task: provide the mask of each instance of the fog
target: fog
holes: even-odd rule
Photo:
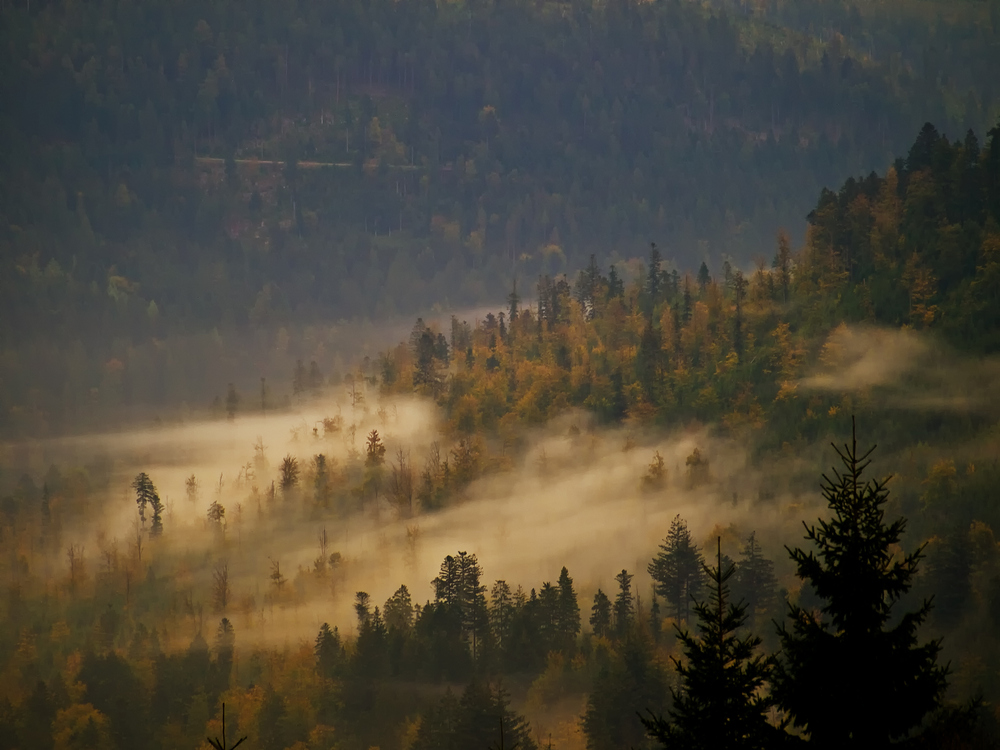
[[[135,550],[137,511],[131,481],[139,471],[148,472],[166,506],[163,537],[144,541],[143,560],[157,577],[170,577],[179,597],[167,636],[179,647],[219,614],[212,612],[212,573],[226,563],[233,595],[227,612],[240,631],[240,643],[284,643],[313,637],[324,620],[352,632],[354,592],[365,590],[379,605],[404,583],[419,603],[433,597],[431,584],[445,555],[462,550],[479,556],[487,586],[499,578],[528,589],[557,578],[564,564],[574,577],[584,611],[597,587],[613,591],[615,574],[624,568],[635,574],[636,593],[647,602],[651,586],[645,569],[677,513],[688,522],[697,541],[706,543],[722,532],[728,554],[736,556],[740,539],[752,530],[786,575],[779,544],[799,536],[802,518],[815,518],[820,509],[817,499],[787,495],[757,500],[765,474],[747,464],[748,446],[713,436],[707,427],[648,434],[637,429],[598,429],[584,412],[570,412],[542,429],[527,432],[513,465],[501,444],[484,446],[495,469],[469,485],[456,503],[436,512],[401,513],[383,498],[366,497],[359,508],[322,509],[315,505],[309,471],[312,455],[325,454],[334,476],[361,466],[366,434],[377,429],[386,446],[386,469],[402,448],[418,475],[433,442],[439,442],[442,457],[454,442],[441,438],[437,407],[430,401],[413,398],[380,399],[373,391],[354,409],[345,390],[285,412],[220,421],[193,422],[154,429],[75,437],[38,447],[47,455],[82,464],[100,454],[115,457],[113,486],[82,522],[64,531],[65,543],[82,545],[90,569],[98,569],[100,549]],[[278,466],[284,455],[296,456],[303,471],[301,487],[286,498],[277,486]],[[657,451],[664,459],[667,483],[656,491],[643,490],[641,479]],[[340,552],[342,562],[324,576],[311,573],[324,529],[329,553]],[[207,505],[216,500],[227,509],[222,529],[207,521]],[[686,463],[696,448],[708,463],[707,474],[694,476]],[[65,578],[64,554],[44,565],[48,576]],[[280,594],[269,578],[276,561],[287,582]],[[198,499],[189,501],[184,481],[193,474],[199,482]],[[342,429],[327,432],[323,418],[342,418]],[[273,501],[267,497],[272,480],[277,482]]]
[[[447,436],[439,408],[429,399],[384,396],[359,386],[329,386],[323,396],[304,400],[285,410],[76,437],[14,447],[39,474],[50,463],[80,466],[101,457],[113,459],[113,483],[63,535],[64,546],[80,545],[90,570],[97,572],[109,549],[134,562],[138,521],[132,480],[138,472],[148,472],[165,504],[163,536],[143,539],[143,565],[155,577],[170,577],[174,601],[167,637],[180,647],[221,613],[213,610],[213,574],[227,564],[232,595],[226,611],[240,629],[240,643],[280,644],[313,637],[322,621],[353,631],[355,592],[364,590],[380,605],[403,583],[419,603],[434,597],[431,584],[444,557],[461,550],[478,556],[487,586],[499,578],[528,589],[556,579],[565,564],[574,578],[585,616],[595,589],[614,590],[614,576],[624,568],[635,575],[635,592],[647,602],[651,583],[645,569],[677,514],[687,521],[696,540],[707,548],[721,535],[725,553],[736,558],[741,542],[752,530],[774,564],[781,584],[794,591],[798,585],[782,546],[801,540],[802,521],[812,521],[825,512],[817,485],[796,480],[815,476],[815,462],[825,444],[774,454],[763,464],[747,460],[754,447],[706,425],[649,430],[634,426],[599,427],[585,411],[570,411],[543,427],[522,431],[512,445],[490,438],[481,445],[484,473],[441,510],[396,507],[386,499],[385,479],[400,450],[414,471],[414,486],[432,449],[446,459],[459,436]],[[967,409],[988,404],[998,370],[994,361],[962,359],[915,332],[840,327],[827,340],[818,368],[799,381],[801,389],[854,392],[885,406]],[[375,429],[386,447],[382,482],[372,491],[358,491],[364,476],[365,439]],[[323,507],[313,498],[313,456],[326,456],[335,497]],[[300,486],[286,493],[279,486],[279,465],[286,454],[299,460]],[[67,562],[63,553],[31,564],[52,582],[65,579]],[[655,455],[662,456],[667,480],[653,491],[641,481]],[[313,570],[325,531],[327,556],[339,552],[339,564],[324,573]],[[214,500],[226,508],[224,524],[209,523],[206,510]],[[190,498],[185,482],[192,474],[198,481],[197,497]],[[706,463],[692,469],[688,460],[697,450]],[[277,564],[285,582],[280,589],[271,580]]]
[[[995,412],[1000,402],[1000,362],[995,357],[985,358],[975,357],[958,352],[932,336],[911,330],[841,325],[832,332],[822,350],[820,365],[798,383],[801,388],[808,390],[860,393],[876,397],[879,403],[901,409],[966,412]]]

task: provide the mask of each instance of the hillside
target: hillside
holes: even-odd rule
[[[653,239],[683,267],[728,256],[739,264],[768,249],[779,225],[800,236],[809,203],[822,186],[887,165],[928,119],[952,135],[990,127],[999,115],[991,75],[929,77],[919,66],[858,50],[855,38],[776,15],[760,20],[675,0],[653,3],[447,3],[378,0],[368,3],[50,3],[12,4],[3,9],[0,93],[7,104],[0,120],[5,147],[0,160],[0,233],[5,269],[35,267],[67,283],[57,319],[3,330],[4,342],[38,336],[144,337],[152,332],[143,317],[153,302],[160,331],[193,332],[212,328],[412,312],[434,305],[478,304],[501,296],[514,273],[525,278],[581,267],[592,252],[601,260],[634,257]],[[960,38],[968,59],[992,60],[998,38],[987,13],[941,30],[943,38]],[[908,40],[914,24],[905,14],[898,35]],[[24,295],[4,300],[6,309],[20,310]],[[893,30],[874,18],[880,40]]]

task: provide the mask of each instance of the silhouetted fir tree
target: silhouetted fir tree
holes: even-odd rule
[[[474,660],[478,659],[480,648],[480,642],[488,628],[488,615],[485,595],[486,587],[481,583],[482,569],[478,563],[476,555],[470,555],[464,552],[459,552],[457,560],[461,577],[461,600],[460,604],[463,628],[469,639]]]
[[[798,577],[812,585],[823,604],[818,615],[790,604],[791,627],[779,627],[783,655],[775,673],[773,692],[779,704],[793,722],[808,732],[817,747],[880,747],[911,732],[940,704],[946,685],[947,669],[936,664],[941,642],[917,643],[917,628],[927,617],[932,604],[926,600],[918,610],[898,615],[893,606],[908,592],[924,547],[903,556],[895,551],[907,523],[903,517],[886,526],[883,507],[888,499],[887,480],[863,480],[874,447],[860,454],[852,421],[852,442],[841,450],[835,447],[844,471],[834,470],[832,477],[824,475],[823,494],[834,517],[819,521],[819,526],[806,526],[806,538],[817,547],[817,552],[789,549]]]
[[[137,503],[140,519],[144,524],[146,516],[146,507],[154,503],[154,498],[158,500],[156,489],[147,473],[141,471],[134,479],[131,486],[135,490]]]
[[[707,264],[703,261],[700,266],[698,272],[697,281],[703,292],[711,281],[711,276]]]
[[[558,610],[559,598],[559,590],[549,582],[544,582],[538,593],[538,602],[536,627],[539,650],[546,653],[559,648]]]
[[[335,675],[339,666],[341,655],[341,647],[339,633],[337,628],[331,629],[328,623],[323,622],[315,641],[314,651],[317,671],[323,678],[332,679]]]
[[[556,615],[556,622],[557,638],[556,647],[567,653],[572,652],[575,648],[577,635],[580,631],[580,612],[576,594],[573,587],[573,580],[569,575],[567,567],[562,567],[558,581],[558,601]]]
[[[619,585],[619,590],[613,605],[614,625],[614,631],[617,637],[622,638],[628,633],[635,616],[635,612],[631,587],[631,583],[633,576],[624,569],[614,578]]]
[[[668,748],[682,750],[714,750],[718,748],[754,750],[773,746],[780,731],[768,723],[766,716],[773,701],[761,692],[771,673],[771,660],[759,652],[760,637],[750,634],[738,634],[747,621],[747,605],[730,602],[728,582],[735,574],[735,566],[724,563],[719,541],[716,567],[705,566],[711,598],[695,603],[699,634],[695,636],[675,623],[675,627],[684,652],[685,660],[672,659],[683,684],[679,690],[672,690],[673,704],[667,719],[650,711],[641,721],[651,736]]]
[[[355,677],[367,681],[373,681],[386,677],[389,673],[389,667],[387,643],[387,630],[379,608],[375,607],[370,617],[363,622],[359,629],[352,666],[352,671]]]
[[[489,610],[489,616],[494,642],[502,653],[508,645],[511,629],[511,625],[514,614],[514,602],[510,588],[506,581],[497,580],[491,591],[491,598]]]
[[[612,616],[612,605],[610,600],[602,590],[599,588],[594,597],[594,602],[591,611],[591,615],[589,621],[595,635],[602,637],[607,637],[611,634]]]
[[[675,619],[680,620],[688,617],[690,599],[699,593],[703,575],[703,561],[700,553],[692,540],[687,524],[678,514],[673,520],[666,536],[660,547],[660,551],[648,565],[648,572],[655,583],[657,593],[662,596],[672,608]]]
[[[411,595],[405,585],[401,585],[397,590],[386,602],[383,609],[383,614],[388,631],[397,631],[405,633],[412,629],[414,613]]]
[[[365,624],[369,619],[371,615],[370,605],[371,601],[370,595],[366,592],[360,591],[356,592],[354,608],[358,621],[359,628]]]

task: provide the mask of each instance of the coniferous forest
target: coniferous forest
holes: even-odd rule
[[[291,750],[613,750],[667,748],[988,748],[1000,742],[1000,418],[1000,4],[995,0],[776,0],[442,1],[214,2],[7,0],[0,5],[0,646],[0,750],[232,749]]]

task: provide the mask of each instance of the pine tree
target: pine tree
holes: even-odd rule
[[[818,552],[789,549],[798,577],[809,583],[823,603],[818,616],[791,604],[791,631],[784,624],[779,630],[783,655],[775,674],[774,695],[793,722],[808,732],[818,747],[877,747],[908,734],[939,706],[946,686],[947,669],[935,663],[941,647],[939,640],[918,644],[917,629],[931,611],[929,600],[915,611],[897,615],[892,608],[909,590],[924,547],[898,557],[894,551],[907,524],[903,517],[886,526],[884,519],[888,480],[862,480],[875,447],[862,454],[857,449],[856,432],[852,425],[852,443],[836,450],[844,468],[824,477],[823,494],[834,517],[806,527],[806,538],[817,547]]]
[[[401,585],[393,595],[386,602],[383,609],[386,625],[389,630],[404,633],[409,631],[413,624],[414,613],[411,595],[405,585]]]
[[[558,602],[556,614],[557,647],[569,654],[574,649],[577,635],[580,631],[580,613],[576,594],[573,588],[573,579],[569,576],[567,567],[562,567],[558,581]]]
[[[594,600],[589,621],[595,635],[599,637],[609,637],[611,629],[612,609],[610,598],[599,588],[594,597]]]
[[[735,566],[724,567],[720,540],[715,568],[705,567],[711,590],[710,600],[695,604],[699,635],[695,635],[675,625],[687,661],[673,660],[684,686],[679,690],[673,690],[673,703],[668,720],[651,712],[642,721],[650,735],[669,748],[747,750],[769,747],[780,732],[765,719],[773,701],[760,693],[771,672],[771,660],[758,652],[761,641],[756,635],[737,633],[747,621],[746,604],[734,604],[730,601],[728,583],[735,573]]]
[[[711,276],[707,264],[703,261],[699,268],[697,279],[700,288],[703,292],[711,281]]]
[[[616,635],[623,639],[628,632],[635,615],[631,585],[633,576],[624,569],[614,578],[619,585],[619,592],[615,599],[613,611],[614,617],[614,628]]]
[[[508,645],[514,609],[512,595],[509,585],[503,580],[498,580],[494,583],[491,593],[491,599],[489,614],[492,636],[498,648],[502,650]]]
[[[660,547],[660,551],[648,566],[648,572],[656,585],[658,594],[662,596],[673,609],[674,617],[679,621],[688,617],[690,599],[697,594],[702,583],[703,569],[702,557],[693,542],[687,525],[678,514],[673,520],[667,535]]]
[[[337,628],[331,629],[328,623],[323,622],[315,642],[314,652],[316,659],[316,669],[321,676],[330,679],[335,675],[341,654],[340,636]]]
[[[154,500],[158,501],[158,497],[156,489],[147,473],[141,472],[136,476],[131,485],[136,493],[136,501],[138,508],[141,521],[145,523],[145,513],[147,505],[154,505]]]

